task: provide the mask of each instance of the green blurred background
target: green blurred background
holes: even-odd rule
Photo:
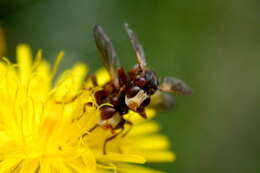
[[[127,21],[134,30],[144,47],[150,67],[156,71],[161,76],[173,75],[184,80],[194,88],[195,93],[192,97],[177,96],[177,106],[175,110],[170,112],[161,112],[157,118],[162,127],[162,131],[168,135],[172,142],[172,148],[178,157],[175,163],[150,164],[150,166],[169,172],[184,173],[218,173],[222,172],[233,173],[256,173],[260,171],[260,142],[258,125],[260,110],[260,51],[260,3],[256,0],[188,0],[184,1],[176,0],[133,0],[129,1],[115,0],[26,0],[0,0],[0,22],[6,33],[8,49],[7,55],[13,59],[15,55],[15,46],[19,43],[26,43],[31,45],[33,49],[43,48],[45,57],[52,61],[57,54],[59,50],[64,50],[66,55],[61,67],[66,68],[76,61],[87,62],[93,71],[101,66],[99,55],[96,50],[92,34],[92,28],[94,24],[100,24],[105,28],[114,42],[122,64],[129,69],[135,63],[134,54],[127,39],[126,33],[123,28],[123,23]]]

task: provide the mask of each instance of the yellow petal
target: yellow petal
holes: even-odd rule
[[[50,66],[46,61],[42,61],[38,64],[40,65],[35,66],[35,69],[30,81],[30,88],[32,97],[36,99],[34,100],[40,100],[38,101],[44,102],[49,94],[51,86],[51,78],[49,74],[50,74]],[[42,92],[39,92],[40,91]]]
[[[124,164],[118,164],[117,167],[118,167],[118,171],[124,173],[135,173],[133,172],[138,173],[163,173],[163,172],[151,169],[136,165]]]
[[[145,110],[148,118],[146,119],[142,118],[139,114],[139,113],[131,111],[125,115],[124,114],[125,119],[129,120],[134,123],[138,123],[149,120],[150,119],[154,118],[155,114],[156,113],[154,109],[147,109]]]
[[[25,161],[21,164],[21,170],[20,168],[19,173],[35,173],[38,168],[39,170],[39,161],[35,159],[29,159]]]
[[[99,161],[104,162],[123,162],[140,163],[144,163],[146,162],[145,158],[138,155],[128,154],[120,154],[114,153],[110,153],[106,155],[99,155],[97,156]]]
[[[78,94],[83,80],[87,70],[86,66],[82,64],[76,64],[71,70],[63,72],[59,78],[58,83],[57,81],[55,92],[55,96],[57,101],[61,101],[66,102],[70,100]]]
[[[21,159],[5,159],[4,161],[0,162],[0,172],[2,173],[12,170],[16,169],[19,164],[21,164],[22,160],[21,162]]]
[[[90,150],[91,149],[89,149],[85,150],[82,154],[82,159],[85,165],[88,169],[88,170],[95,171],[96,169],[96,159],[94,155]]]
[[[143,152],[142,155],[146,158],[148,162],[173,162],[176,158],[176,157],[172,152],[168,151],[154,151],[150,152],[148,150],[147,152]]]
[[[39,172],[42,173],[51,173],[51,169],[50,164],[48,160],[44,158],[44,160],[43,158],[40,162],[40,168]]]
[[[52,163],[52,167],[57,170],[59,170],[56,172],[67,173],[72,173],[72,171],[66,166],[64,161],[62,159],[58,158],[57,159],[53,159]]]
[[[26,83],[28,79],[31,72],[31,67],[32,55],[31,50],[29,46],[24,44],[22,44],[17,47],[17,59],[20,72],[20,76],[23,83]]]
[[[106,69],[104,68],[99,69],[96,73],[96,74],[98,85],[102,85],[101,86],[103,85],[110,80],[110,76]]]
[[[76,64],[72,69],[72,73],[74,74],[72,74],[74,77],[74,81],[75,87],[77,90],[80,86],[81,87],[83,81],[88,69],[86,66],[87,65],[81,64]]]
[[[139,142],[135,144],[134,143],[134,147],[139,149],[140,150],[144,151],[151,150],[157,150],[168,149],[170,144],[170,143],[167,137],[159,135],[155,136],[156,135],[152,136],[143,136],[136,139]]]
[[[53,78],[56,73],[59,67],[60,63],[64,56],[64,52],[63,51],[59,52],[59,53],[55,60],[54,64],[52,68],[51,72],[50,76],[51,74],[51,78],[52,76]]]
[[[147,122],[141,124],[138,124],[134,125],[134,126],[131,130],[129,134],[130,138],[131,136],[136,137],[142,135],[146,135],[158,132],[160,129],[159,125],[155,122],[151,121]]]

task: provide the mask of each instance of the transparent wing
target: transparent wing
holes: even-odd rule
[[[135,50],[135,54],[136,54],[137,61],[141,68],[142,69],[144,70],[147,65],[145,56],[143,48],[141,44],[140,43],[132,30],[132,29],[129,28],[127,23],[125,23],[125,29],[128,35],[128,37],[134,50]]]
[[[97,48],[101,54],[103,64],[110,74],[111,78],[114,82],[115,86],[118,86],[118,79],[117,70],[120,65],[114,48],[112,42],[100,25],[95,25],[93,30]]]
[[[172,94],[159,91],[157,91],[151,98],[151,102],[149,106],[151,108],[153,108],[157,110],[167,110],[175,108],[176,103],[175,98]]]
[[[175,92],[180,93],[184,95],[191,95],[193,91],[192,90],[186,83],[181,80],[174,77],[166,77],[163,82],[159,87],[160,90],[166,92]]]

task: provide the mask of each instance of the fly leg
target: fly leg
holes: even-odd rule
[[[124,132],[121,136],[121,138],[123,138],[128,135],[128,134],[131,130],[133,126],[133,123],[131,121],[127,120],[126,119],[125,124],[127,124],[129,127],[125,130],[124,131]],[[119,146],[119,151],[122,155],[123,151],[122,148]]]
[[[125,123],[129,125],[128,129],[127,129],[121,137],[123,138],[124,137],[130,132],[133,126],[133,123],[131,121],[127,120]]]
[[[83,112],[78,116],[72,119],[72,123],[73,122],[76,120],[80,120],[84,114],[87,110],[87,106],[91,106],[94,104],[91,102],[86,102],[85,104],[84,102],[83,108]]]
[[[106,150],[106,146],[108,142],[109,142],[115,138],[119,135],[124,131],[124,128],[121,128],[119,132],[110,137],[106,139],[103,145],[103,154],[106,155],[107,154]]]
[[[88,135],[88,134],[96,129],[96,128],[100,126],[99,124],[95,124],[93,127],[88,130],[88,132],[86,132],[82,135],[82,139],[83,138]]]

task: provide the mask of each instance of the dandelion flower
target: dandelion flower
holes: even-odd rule
[[[172,161],[175,159],[173,153],[168,150],[169,146],[169,140],[164,136],[159,134],[159,127],[157,123],[151,120],[155,113],[155,110],[148,110],[149,120],[143,120],[135,113],[131,112],[125,115],[134,122],[134,126],[127,136],[123,137],[118,137],[111,141],[107,147],[108,152],[105,156],[102,152],[102,146],[106,137],[111,136],[111,132],[100,128],[95,129],[92,133],[86,133],[99,121],[100,115],[99,108],[95,101],[94,94],[99,88],[88,87],[90,84],[84,80],[86,74],[88,70],[87,66],[81,64],[77,64],[57,77],[57,82],[53,85],[53,80],[64,52],[59,53],[52,68],[46,61],[42,59],[42,52],[38,50],[33,61],[31,49],[26,45],[19,45],[17,49],[17,64],[13,64],[3,57],[0,63],[0,173],[10,172],[19,173],[33,173],[37,172],[42,173],[82,173],[111,173],[116,172],[129,173],[135,171],[143,173],[156,173],[157,171],[139,166],[147,162],[159,162]],[[107,73],[103,70],[97,71],[98,83],[101,85],[109,79]]]

